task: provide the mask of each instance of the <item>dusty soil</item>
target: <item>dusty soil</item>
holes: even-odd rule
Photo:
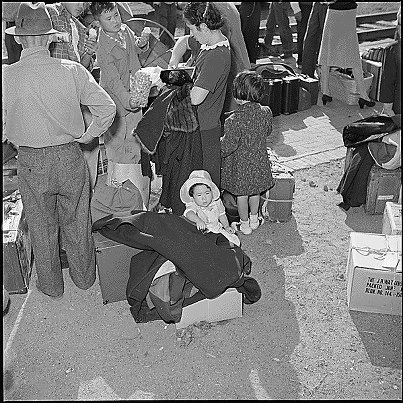
[[[62,301],[51,301],[34,291],[29,297],[7,354],[4,375],[4,400],[13,400],[222,399],[402,399],[401,316],[383,315],[349,311],[346,304],[346,282],[344,278],[350,231],[381,232],[382,216],[365,214],[362,208],[351,208],[347,214],[337,207],[340,197],[335,191],[343,170],[343,161],[336,161],[293,173],[296,180],[292,219],[285,223],[266,223],[249,236],[241,236],[243,248],[253,261],[251,276],[258,281],[262,290],[262,298],[253,305],[244,305],[243,317],[211,324],[203,323],[188,327],[184,332],[177,332],[175,325],[158,321],[137,325],[132,318],[126,300],[102,306],[98,283],[84,293],[74,287],[65,269],[66,292]],[[9,338],[19,307],[27,295],[12,295],[10,311],[3,319],[5,341]]]

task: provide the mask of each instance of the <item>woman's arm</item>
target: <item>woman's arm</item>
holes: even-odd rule
[[[190,48],[188,42],[190,35],[184,35],[186,36],[179,37],[176,42],[172,50],[172,54],[169,63],[168,68],[176,68],[181,61],[186,51],[191,49]]]

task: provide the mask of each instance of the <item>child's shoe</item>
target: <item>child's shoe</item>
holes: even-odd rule
[[[249,223],[250,227],[252,230],[256,230],[260,225],[264,224],[264,222],[265,222],[263,217],[259,217],[258,215],[254,215],[250,214],[250,218]]]
[[[240,220],[240,222],[233,222],[231,225],[231,226],[234,230],[238,232],[242,232],[243,234],[248,235],[252,233],[252,230],[250,226],[249,225],[249,220],[245,221]]]

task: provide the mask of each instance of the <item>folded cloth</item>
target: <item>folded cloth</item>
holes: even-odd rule
[[[355,147],[362,143],[379,139],[386,135],[395,131],[400,127],[400,116],[392,117],[381,115],[374,115],[354,122],[345,126],[343,130],[343,142],[345,147]]]
[[[103,218],[111,215],[120,216],[130,215],[132,210],[142,210],[144,205],[142,197],[139,190],[130,180],[127,180],[117,187],[105,185],[96,187],[90,203],[92,219],[93,225],[97,221]]]

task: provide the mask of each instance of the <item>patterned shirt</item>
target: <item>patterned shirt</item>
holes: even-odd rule
[[[79,62],[85,52],[85,48],[84,46],[87,32],[87,28],[75,17],[71,15],[61,3],[55,3],[57,4],[46,5],[46,7],[49,12],[52,22],[53,28],[61,32],[65,32],[69,33],[70,41],[68,42],[52,42],[49,46],[50,53],[52,57],[65,59]],[[72,29],[72,22],[77,27],[78,35],[78,44],[77,44],[79,56],[77,56],[72,43],[73,34]],[[93,66],[93,60],[91,60],[88,70],[91,71]]]
[[[3,67],[3,101],[2,105],[6,136],[14,145],[38,148],[65,144],[80,138],[89,140],[93,137],[98,137],[108,129],[114,119],[116,107],[110,96],[96,82],[90,73],[79,63],[67,60],[52,58],[47,48],[43,47],[33,47],[22,50],[20,61]],[[80,105],[87,105],[92,115],[92,122],[86,131]]]

